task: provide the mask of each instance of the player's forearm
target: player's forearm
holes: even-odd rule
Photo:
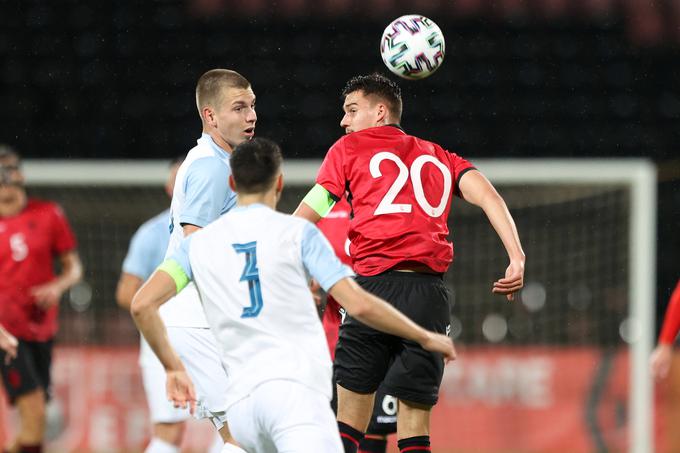
[[[129,310],[134,296],[143,283],[142,279],[131,274],[123,273],[120,278],[116,290],[116,300],[118,305],[122,308]]]
[[[182,371],[184,368],[178,356],[170,344],[167,334],[167,331],[156,309],[150,304],[144,304],[142,300],[138,303],[133,299],[131,313],[134,321],[137,327],[160,361],[163,365],[166,371]]]
[[[360,321],[372,328],[422,344],[427,340],[428,334],[426,330],[419,326],[389,304],[382,300],[366,292],[369,301],[364,308],[353,316]]]
[[[346,278],[332,287],[330,293],[345,309],[350,316],[377,330],[414,341],[422,344],[429,337],[427,332],[389,304],[381,299],[360,288],[352,279]]]
[[[67,290],[82,279],[83,271],[82,264],[76,252],[68,252],[60,257],[61,265],[61,271],[55,281],[58,285],[62,293]]]
[[[502,242],[511,261],[524,263],[525,257],[514,221],[502,197],[495,191],[495,190],[486,194],[481,200],[480,205]]]

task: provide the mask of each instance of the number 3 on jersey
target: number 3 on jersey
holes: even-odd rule
[[[246,262],[243,272],[239,281],[248,281],[250,300],[251,306],[244,307],[241,318],[255,317],[259,315],[263,305],[260,280],[259,279],[259,270],[257,266],[256,241],[243,244],[231,244],[237,253],[244,253],[246,257]]]
[[[452,177],[449,168],[431,155],[421,155],[413,161],[410,170],[398,156],[390,152],[379,152],[372,157],[369,164],[370,173],[373,178],[383,177],[380,168],[381,161],[388,160],[394,163],[399,168],[399,174],[375,210],[374,215],[398,213],[412,213],[412,204],[393,203],[396,197],[406,184],[410,176],[416,202],[425,213],[432,217],[439,217],[445,211],[451,190]],[[443,190],[439,204],[435,207],[431,206],[425,196],[422,180],[422,169],[427,162],[436,166],[443,175]]]

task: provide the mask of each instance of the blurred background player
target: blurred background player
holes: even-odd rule
[[[447,223],[452,192],[482,208],[504,244],[510,260],[505,277],[494,282],[492,291],[512,299],[514,293],[522,289],[525,258],[513,220],[503,200],[486,178],[467,161],[433,143],[406,134],[399,125],[402,111],[401,90],[396,84],[380,74],[352,78],[343,89],[344,115],[340,124],[347,134],[330,148],[320,168],[315,185],[298,207],[296,214],[317,223],[346,192],[354,213],[349,228],[350,252],[358,283],[365,289],[387,300],[417,323],[436,332],[445,333],[450,329],[448,291],[441,278],[453,259],[453,248],[447,237],[449,232]],[[431,408],[436,404],[444,366],[441,356],[427,352],[416,344],[381,334],[347,315],[341,326],[334,365],[338,396],[338,421],[346,452],[356,452],[370,420],[375,392],[382,381],[385,391],[399,399],[397,427],[400,451],[419,452],[430,451],[429,424]]]
[[[152,438],[144,453],[179,453],[185,428],[185,421],[191,416],[187,410],[175,408],[167,399],[165,389],[165,371],[145,341],[141,337],[139,363],[141,368],[144,388],[149,408],[150,418],[153,425]],[[119,306],[129,311],[132,298],[136,292],[155,269],[163,260],[167,249],[170,235],[168,224],[171,212],[168,208],[142,224],[132,237],[128,251],[122,266],[122,271],[116,290],[116,299]],[[177,170],[185,157],[181,156],[172,161],[165,187],[168,198],[172,196]],[[218,435],[210,451],[216,453],[220,451],[223,443]]]
[[[238,195],[238,206],[202,231],[186,239],[173,255],[163,263],[136,295],[132,305],[133,318],[167,370],[169,396],[180,405],[194,405],[195,396],[189,377],[168,341],[157,308],[195,278],[205,314],[219,342],[224,366],[230,372],[226,406],[214,416],[228,418],[235,437],[247,450],[260,453],[287,452],[331,453],[342,451],[338,430],[329,404],[331,396],[331,363],[308,283],[310,274],[353,315],[376,328],[409,338],[452,360],[456,355],[449,337],[423,330],[388,304],[362,290],[351,278],[352,271],[340,262],[316,227],[303,220],[274,211],[283,187],[280,148],[270,140],[256,139],[236,147],[231,159],[233,175],[229,182]]]
[[[190,150],[178,171],[171,203],[170,224],[170,239],[166,257],[174,254],[184,238],[206,226],[231,209],[236,204],[236,197],[228,183],[230,173],[229,157],[235,146],[253,137],[257,118],[255,110],[255,95],[248,80],[235,71],[223,69],[214,69],[205,73],[199,78],[196,89],[196,104],[202,123],[202,134],[195,147]],[[221,363],[218,348],[202,309],[200,300],[195,287],[192,283],[164,306],[161,315],[168,330],[169,338],[196,384],[199,400],[199,417],[210,414],[223,406],[224,394],[223,389],[227,387],[227,375]],[[221,419],[211,418],[226,443],[231,441],[228,428]]]
[[[8,448],[10,453],[38,453],[42,451],[46,419],[46,403],[49,398],[53,340],[57,331],[58,305],[63,294],[82,278],[82,266],[76,250],[75,237],[61,209],[52,202],[29,198],[26,193],[19,154],[4,145],[0,149],[0,276],[0,322],[18,341],[16,357],[10,361],[4,360],[6,352],[0,352],[0,369],[10,402],[18,408],[20,427],[14,443]],[[55,275],[53,268],[55,258],[59,263],[61,272]]]
[[[386,394],[380,386],[376,393],[372,416],[364,438],[359,445],[358,453],[385,453],[387,446],[387,435],[396,433],[397,400],[393,396]],[[349,242],[347,235],[351,213],[351,207],[344,196],[341,200],[335,204],[329,213],[316,224],[319,229],[329,241],[337,257],[345,264],[351,267],[352,263],[349,254]],[[341,307],[332,296],[327,295],[322,321],[332,360],[334,360],[339,328],[342,321]],[[333,408],[337,411],[337,400],[334,389]]]
[[[668,376],[672,362],[673,354],[673,344],[680,329],[680,279],[671,295],[664,319],[657,346],[653,351],[650,362],[652,374],[658,379],[663,379]]]

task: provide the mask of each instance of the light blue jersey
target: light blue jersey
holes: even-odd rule
[[[170,237],[170,233],[168,227],[169,214],[170,210],[166,210],[148,220],[140,226],[131,239],[127,254],[122,265],[122,271],[135,276],[142,280],[146,280],[163,260],[167,249]]]
[[[203,133],[196,146],[189,152],[178,170],[171,205],[170,241],[165,257],[170,256],[176,251],[184,237],[182,225],[189,224],[201,227],[205,227],[235,206],[236,196],[229,186],[229,177],[231,173],[228,153],[215,144],[210,135]],[[208,327],[195,287],[191,285],[161,307],[160,314],[167,327]]]
[[[315,278],[326,291],[344,278],[353,276],[352,270],[340,262],[327,240],[314,225],[302,219],[279,213],[263,205],[257,204],[242,208],[236,208],[202,230],[189,236],[164,264],[180,287],[192,278],[198,289],[211,330],[218,340],[223,366],[229,376],[229,386],[225,391],[227,407],[245,396],[262,382],[274,379],[293,380],[321,393],[331,400],[331,361],[324,334],[309,287],[309,276]]]

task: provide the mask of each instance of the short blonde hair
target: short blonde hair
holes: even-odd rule
[[[244,77],[235,71],[224,69],[213,69],[203,74],[199,79],[196,88],[196,103],[200,116],[203,109],[207,106],[217,107],[220,104],[222,95],[227,88],[249,89],[251,85],[249,81]]]

